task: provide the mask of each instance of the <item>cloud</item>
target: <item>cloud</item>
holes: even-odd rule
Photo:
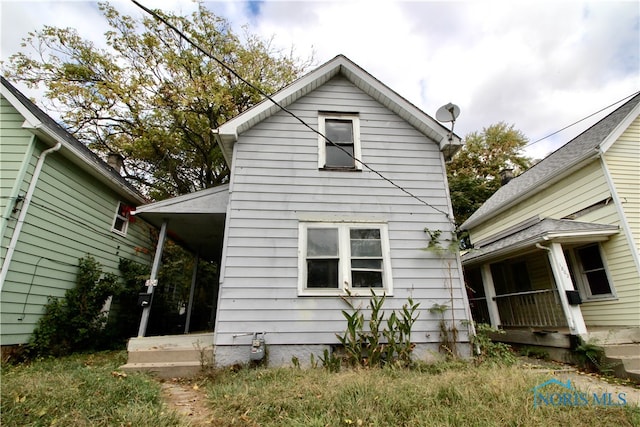
[[[294,53],[303,58],[314,52],[318,65],[342,52],[408,100],[433,116],[438,107],[448,102],[455,102],[463,110],[455,126],[461,136],[500,121],[515,125],[534,141],[640,89],[640,12],[636,2],[580,2],[476,1],[470,2],[394,1],[226,1],[204,2],[205,7],[228,19],[239,34],[243,25],[249,24],[249,31],[272,41],[274,47],[288,51],[293,47]],[[43,23],[75,27],[81,35],[101,41],[106,25],[94,2],[2,2],[2,59],[19,48],[20,38]],[[535,144],[528,152],[538,158],[575,136],[602,116],[606,111],[548,140]],[[191,1],[141,1],[148,6],[187,15],[196,10],[197,4]],[[112,3],[122,13],[138,17],[144,15],[132,2],[121,0]]]

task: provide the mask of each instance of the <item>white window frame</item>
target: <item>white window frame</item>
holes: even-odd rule
[[[298,272],[298,296],[340,296],[350,294],[354,296],[371,296],[371,290],[377,295],[393,296],[393,289],[388,231],[387,223],[369,222],[299,222],[299,242],[298,251],[299,257]],[[339,259],[338,268],[338,288],[307,288],[307,232],[308,228],[330,228],[338,230],[338,255]],[[378,288],[363,288],[351,286],[351,259],[350,230],[355,228],[366,229],[379,229],[382,253],[382,274],[383,286]]]
[[[123,207],[127,205],[122,202],[117,202],[114,218],[112,224],[111,231],[122,236],[126,236],[128,228],[129,222],[129,217],[127,216],[120,215],[121,206]],[[122,229],[117,229],[116,224],[119,219],[123,221],[123,225]]]
[[[358,171],[362,170],[361,155],[360,130],[359,114],[351,113],[332,113],[320,112],[318,116],[318,129],[320,134],[318,136],[318,169],[322,169],[338,171]],[[326,120],[350,120],[352,123],[353,135],[354,157],[355,158],[353,167],[332,167],[326,165],[326,140],[324,136],[326,129]]]
[[[613,284],[606,261],[604,256],[602,246],[598,243],[596,243],[599,253],[608,282],[609,283],[610,293],[594,295],[592,294],[590,285],[579,256],[578,256],[577,251],[582,248],[589,246],[593,246],[595,244],[590,244],[573,247],[569,250],[570,257],[573,268],[577,288],[580,292],[584,300],[590,301],[618,299]]]

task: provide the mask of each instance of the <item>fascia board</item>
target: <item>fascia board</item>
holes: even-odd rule
[[[601,153],[605,153],[619,138],[628,128],[632,123],[640,114],[640,103],[638,103],[631,111],[616,127],[599,145],[599,149]]]
[[[597,150],[593,150],[580,157],[566,167],[559,169],[547,177],[542,184],[534,185],[520,191],[519,195],[511,201],[483,214],[482,216],[471,221],[468,220],[461,225],[461,229],[470,230],[491,220],[496,216],[518,204],[524,200],[529,198],[547,189],[569,175],[580,169],[592,161],[598,158],[600,154]]]
[[[59,142],[62,144],[62,153],[66,153],[70,154],[69,159],[75,164],[110,187],[122,196],[127,197],[130,201],[134,201],[138,203],[146,203],[147,201],[143,196],[122,185],[116,178],[111,176],[105,171],[101,170],[100,166],[91,158],[67,142],[58,134],[56,130],[49,127],[41,121],[17,98],[4,85],[0,85],[1,93],[8,101],[22,116],[25,120],[22,127],[32,132],[52,146]]]

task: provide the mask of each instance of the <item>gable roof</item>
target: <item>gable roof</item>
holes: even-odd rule
[[[460,138],[454,134],[449,142],[449,130],[441,124],[401,96],[343,55],[339,55],[272,95],[272,99],[285,108],[338,75],[342,75],[357,87],[408,122],[419,131],[439,145],[446,158],[450,158],[461,146]],[[231,166],[233,147],[240,134],[279,111],[280,107],[276,106],[271,100],[266,99],[225,123],[214,131],[228,165]]]
[[[139,193],[137,189],[130,184],[114,169],[105,162],[97,155],[74,137],[54,120],[31,101],[3,77],[0,76],[1,85],[0,87],[2,96],[26,119],[23,128],[28,129],[46,143],[53,146],[60,141],[62,145],[60,153],[84,170],[115,191],[130,202],[143,203],[147,201],[143,195]]]
[[[525,197],[530,197],[548,187],[581,166],[586,162],[591,161],[607,150],[640,113],[640,91],[631,99],[585,131],[552,153],[535,165],[503,186],[495,193],[475,212],[461,225],[461,229],[470,229],[490,219],[494,216],[512,206]]]

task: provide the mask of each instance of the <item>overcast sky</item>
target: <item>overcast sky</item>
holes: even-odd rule
[[[514,1],[433,2],[429,1],[267,1],[258,2],[230,1],[204,2],[207,8],[228,19],[236,29],[247,24],[251,32],[273,39],[274,44],[288,50],[292,47],[299,56],[306,57],[314,51],[317,66],[339,54],[344,54],[388,86],[432,116],[440,105],[453,102],[462,109],[454,130],[461,136],[500,121],[512,124],[533,142],[640,90],[640,2]],[[107,26],[94,1],[22,1],[0,0],[1,28],[1,57],[3,61],[21,49],[20,41],[27,33],[47,25],[76,28],[81,36],[101,42]],[[528,147],[527,154],[538,159],[577,135],[617,105],[557,135]],[[192,1],[138,0],[146,6],[188,15],[196,8]],[[128,0],[111,1],[122,13],[141,17],[143,12]],[[19,85],[29,96],[35,96]]]

